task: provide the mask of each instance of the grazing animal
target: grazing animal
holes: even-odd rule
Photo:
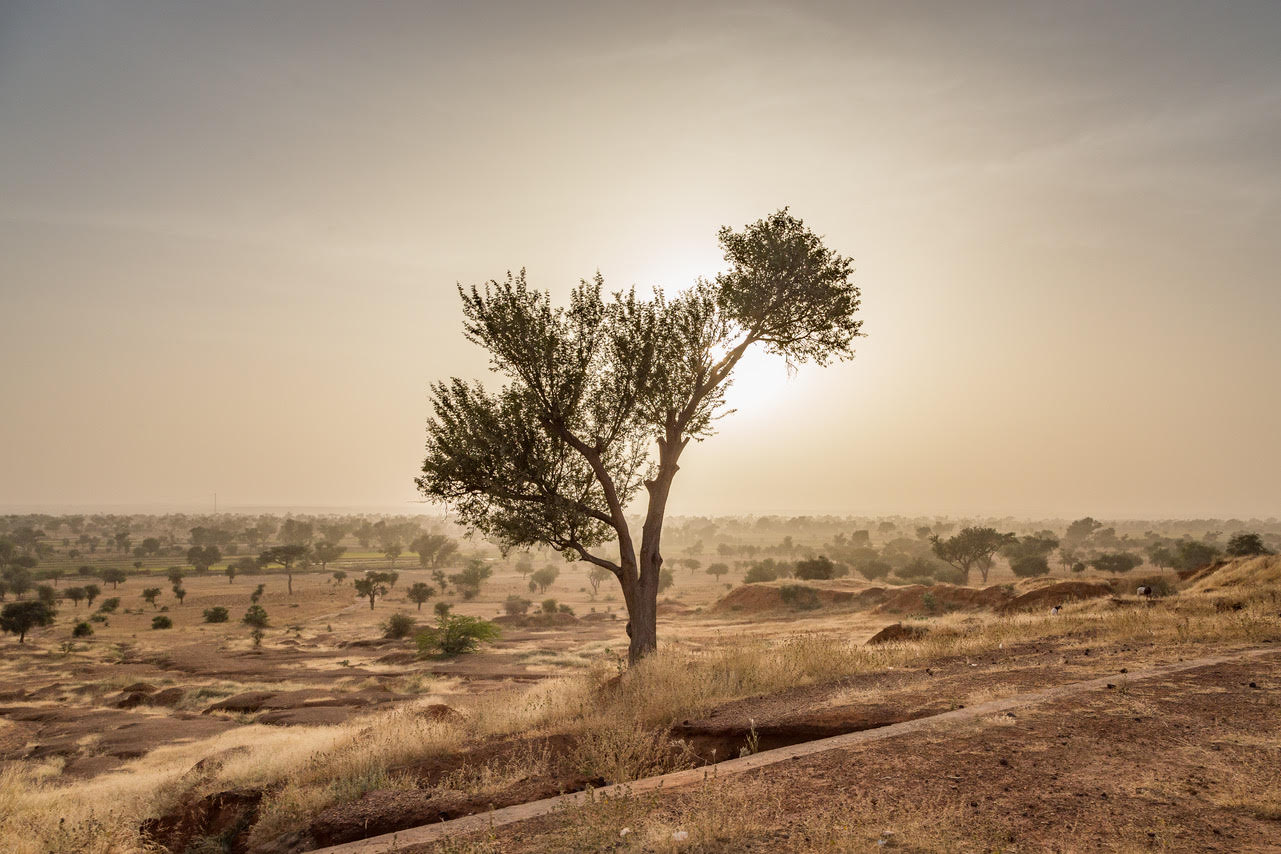
[[[1146,585],[1138,587],[1136,592],[1138,596],[1149,597],[1153,596],[1153,587]]]
[[[1051,608],[1050,615],[1059,615],[1062,605],[1056,605]]]

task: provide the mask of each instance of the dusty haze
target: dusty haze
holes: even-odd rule
[[[719,436],[686,454],[671,509],[677,513],[998,513],[1071,516],[1281,516],[1277,367],[1281,362],[1281,4],[1128,3],[892,4],[539,4],[6,2],[0,10],[0,359],[0,506],[207,506],[216,490],[222,506],[408,507],[422,450],[426,383],[448,375],[483,376],[484,356],[462,340],[455,287],[526,266],[532,282],[558,293],[599,268],[610,285],[676,288],[719,267],[714,234],[788,204],[837,251],[856,257],[867,335],[854,362],[789,378],[779,364],[747,363]]]

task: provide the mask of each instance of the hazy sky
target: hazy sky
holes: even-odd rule
[[[853,362],[788,378],[780,364],[749,362],[719,437],[687,451],[671,505],[676,513],[892,512],[1129,515],[1281,515],[1281,334],[1281,2],[748,3],[236,2],[1,1],[0,26],[0,505],[203,506],[309,505],[413,507],[429,380],[485,374],[484,356],[462,340],[455,288],[521,267],[556,294],[599,268],[608,284],[677,287],[720,266],[714,232],[787,206],[857,263],[867,337]]]

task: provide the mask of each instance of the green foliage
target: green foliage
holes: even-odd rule
[[[630,591],[637,583],[652,598],[658,587],[661,520],[680,456],[689,441],[712,435],[734,367],[753,345],[794,364],[848,359],[858,330],[859,289],[851,283],[852,261],[829,250],[819,237],[783,209],[738,231],[723,229],[717,234],[729,268],[712,281],[700,280],[674,296],[658,293],[648,301],[631,292],[606,295],[600,275],[572,289],[567,307],[553,305],[549,293],[530,287],[524,273],[461,291],[465,336],[488,351],[492,367],[510,382],[495,392],[457,378],[433,384],[426,456],[417,485],[424,495],[450,505],[461,523],[509,549],[543,545],[616,572]],[[638,555],[624,512],[645,483],[657,525],[646,524]],[[654,648],[653,621],[647,616],[645,625],[634,625],[632,657]],[[612,540],[619,547],[617,564],[588,551]]]
[[[470,558],[460,572],[449,576],[450,581],[467,601],[477,596],[484,581],[491,577],[493,571],[482,558]]]
[[[80,602],[86,598],[86,590],[82,587],[68,587],[63,592],[63,596],[67,599],[73,602],[77,608]]]
[[[1143,557],[1127,552],[1116,552],[1099,555],[1089,560],[1088,565],[1101,572],[1110,573],[1126,573],[1134,569],[1143,563]]]
[[[229,619],[229,612],[227,608],[222,606],[214,606],[203,611],[203,618],[205,623],[226,623]]]
[[[162,592],[161,588],[155,587],[148,588],[144,588],[141,595],[146,602],[154,607],[157,607],[157,598]]]
[[[763,562],[755,562],[748,570],[744,577],[744,583],[762,583],[776,580],[778,576],[776,569],[771,565],[767,565]]]
[[[512,594],[508,596],[504,602],[504,611],[509,616],[522,616],[527,613],[532,604],[531,600]]]
[[[813,589],[799,585],[785,585],[780,588],[780,596],[784,604],[796,610],[813,610],[819,608],[821,603],[817,594]]]
[[[430,585],[423,582],[415,582],[408,590],[406,595],[409,600],[415,602],[419,611],[424,603],[429,600],[434,593],[434,588]]]
[[[0,611],[0,631],[19,635],[19,643],[24,643],[26,634],[34,628],[48,626],[53,623],[57,612],[50,604],[39,600],[8,603]]]
[[[420,631],[415,638],[421,656],[437,653],[444,655],[456,655],[473,652],[479,647],[480,643],[492,641],[500,635],[499,627],[492,623],[478,618],[461,615],[444,614],[439,617],[437,625]]]
[[[391,639],[401,639],[409,637],[415,627],[415,620],[411,615],[397,612],[391,615],[383,626],[384,637]]]
[[[168,616],[158,615],[153,617],[151,626],[153,630],[163,630],[172,628],[173,624],[172,620]]]
[[[112,597],[103,601],[98,608],[99,612],[104,613],[114,613],[118,608],[121,601],[119,597]]]
[[[270,627],[269,618],[265,609],[261,606],[256,604],[250,606],[242,617],[241,623],[257,629],[264,629]]]
[[[803,580],[825,580],[832,579],[835,575],[835,566],[831,560],[824,556],[820,555],[818,557],[797,561],[793,577]]]
[[[327,541],[323,541],[313,546],[313,558],[325,568],[328,563],[339,559],[346,551],[346,547],[342,546]]]
[[[890,573],[893,566],[884,560],[874,559],[864,561],[857,566],[858,571],[868,580],[885,579]]]
[[[94,631],[91,625],[88,622],[82,621],[76,624],[73,628],[72,635],[75,638],[82,638],[92,636]]]
[[[188,549],[186,554],[187,562],[195,568],[197,572],[202,574],[206,572],[216,563],[222,559],[222,554],[218,547],[213,545],[204,546],[194,545]]]
[[[1274,553],[1265,546],[1259,534],[1242,532],[1237,534],[1230,538],[1226,548],[1226,555],[1233,557],[1244,557],[1273,554]]]
[[[993,556],[1000,550],[1016,540],[1012,533],[1000,533],[991,527],[965,527],[955,535],[945,540],[936,534],[930,540],[935,556],[961,571],[963,575],[963,583],[968,584],[971,570],[976,567],[980,570],[982,581],[986,583]]]
[[[387,594],[390,588],[391,578],[389,573],[373,571],[367,571],[364,577],[355,580],[353,584],[355,591],[363,598],[368,598],[370,603],[370,610],[374,609],[376,599]]]
[[[1011,562],[1011,569],[1016,576],[1022,578],[1038,577],[1048,574],[1050,569],[1047,559],[1044,555],[1025,553],[1014,558]]]
[[[718,579],[729,572],[729,567],[727,564],[720,562],[710,564],[704,572]]]
[[[557,599],[552,598],[548,598],[541,603],[541,609],[544,614],[553,614],[557,613],[558,607]]]
[[[457,542],[441,534],[424,534],[411,541],[409,550],[418,554],[420,563],[425,568],[432,569],[441,567],[450,561],[457,552],[458,548]]]
[[[658,593],[662,593],[674,585],[675,581],[675,577],[673,572],[670,568],[664,567],[660,570]]]
[[[100,577],[103,582],[112,584],[114,590],[118,588],[118,584],[127,580],[127,574],[123,569],[113,568],[105,568],[100,572]]]
[[[555,582],[559,575],[559,571],[557,567],[551,564],[549,564],[533,572],[530,576],[530,586],[531,592],[544,593]]]

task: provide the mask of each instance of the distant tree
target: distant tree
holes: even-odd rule
[[[821,555],[817,557],[798,561],[794,573],[795,578],[805,580],[824,580],[834,578],[835,566],[831,560]]]
[[[1259,534],[1255,533],[1239,533],[1231,537],[1226,547],[1226,554],[1231,557],[1244,557],[1273,554],[1273,552],[1267,548]]]
[[[175,584],[172,588],[173,595],[178,599],[180,606],[185,598],[187,592],[181,584]]]
[[[527,613],[532,604],[531,600],[515,595],[509,595],[504,602],[504,611],[509,616],[522,616]]]
[[[1169,568],[1175,566],[1178,560],[1177,556],[1174,551],[1162,544],[1154,544],[1147,549],[1147,555],[1150,563],[1160,569]]]
[[[1049,573],[1050,569],[1046,556],[1034,554],[1024,554],[1014,558],[1010,563],[1013,573],[1020,578],[1040,577]]]
[[[588,573],[588,582],[591,592],[591,598],[595,599],[599,592],[599,588],[601,583],[611,577],[612,573],[602,567],[592,566]]]
[[[269,618],[266,610],[259,605],[253,604],[248,608],[241,621],[244,624],[251,627],[251,635],[255,649],[260,647],[265,633],[265,629],[270,627]]]
[[[285,570],[287,577],[287,587],[289,595],[292,595],[292,576],[294,565],[308,553],[308,546],[297,543],[292,543],[267,549],[260,554],[259,563],[263,565],[278,564]],[[287,524],[294,520],[285,520]],[[295,536],[300,535],[295,531]]]
[[[722,562],[717,562],[709,565],[705,571],[708,574],[719,580],[719,578],[729,572],[729,566]]]
[[[1064,540],[1073,545],[1079,545],[1089,539],[1094,532],[1103,527],[1102,523],[1088,516],[1071,523],[1066,530]]]
[[[980,570],[982,583],[986,584],[991,565],[991,559],[1000,549],[1008,544],[1014,539],[1014,535],[1009,533],[1001,533],[990,527],[966,527],[955,535],[945,540],[938,535],[933,535],[930,540],[934,552],[937,557],[961,571],[964,585],[969,585],[971,570],[976,567]]]
[[[321,522],[316,525],[326,543],[337,545],[353,528],[349,522],[341,520]]]
[[[72,638],[82,638],[91,636],[95,633],[92,627],[88,622],[82,621],[75,624],[72,633]]]
[[[25,635],[34,628],[51,626],[57,613],[49,604],[37,601],[7,603],[0,611],[0,630],[12,634],[18,634],[20,644],[25,643]]]
[[[1001,553],[1012,563],[1024,557],[1039,557],[1046,558],[1060,545],[1059,540],[1051,535],[1047,536],[1033,534],[1013,539],[1001,548]]]
[[[116,568],[104,568],[101,573],[101,578],[103,582],[112,584],[113,589],[117,589],[119,584],[127,580],[127,574],[124,570]]]
[[[237,574],[237,568],[235,564],[228,564],[224,571],[224,573],[228,579],[229,584],[233,583]]]
[[[394,565],[395,562],[403,552],[403,546],[399,541],[394,541],[383,545],[383,555]]]
[[[312,551],[316,561],[320,563],[323,569],[327,569],[327,564],[340,558],[346,551],[346,547],[337,545],[327,541],[323,541],[318,543],[314,546]]]
[[[684,558],[680,560],[681,564],[691,571],[691,573],[696,573],[701,566],[701,561],[696,558]]]
[[[437,569],[432,571],[431,575],[437,586],[440,590],[442,595],[446,594],[448,582],[446,574],[441,569]]]
[[[161,548],[161,541],[155,537],[148,537],[143,539],[139,547],[142,555],[153,557],[158,554]]]
[[[375,601],[378,597],[385,596],[389,590],[387,574],[382,572],[368,571],[365,576],[354,581],[354,588],[361,597],[369,599],[371,611],[375,606]]]
[[[533,561],[531,556],[527,553],[520,556],[515,565],[516,570],[523,578],[527,578],[533,570]]]
[[[63,570],[60,568],[53,568],[46,572],[45,576],[53,581],[56,588],[60,579],[63,575]]]
[[[314,535],[312,523],[294,519],[286,519],[281,525],[279,531],[279,541],[286,546],[305,547],[310,543]],[[303,552],[299,552],[299,558]]]
[[[451,603],[440,601],[434,605],[434,610],[438,618],[449,615],[451,611],[452,607]]]
[[[10,592],[20,599],[34,586],[33,576],[28,567],[16,562],[23,559],[18,557],[11,565],[7,566],[4,572],[4,576]]]
[[[43,584],[38,584],[36,588],[37,599],[52,606],[57,602],[58,596],[57,590],[51,585]]]
[[[172,620],[170,617],[163,615],[159,615],[152,618],[152,630],[158,630],[171,629],[173,625]]]
[[[558,613],[558,604],[556,599],[552,598],[548,598],[542,602],[540,608],[542,613],[550,615]]]
[[[1127,552],[1117,552],[1115,553],[1107,553],[1096,556],[1088,561],[1088,565],[1101,572],[1112,573],[1127,573],[1143,563],[1143,557]]]
[[[1197,570],[1212,563],[1219,555],[1218,549],[1208,544],[1199,541],[1189,540],[1179,541],[1177,548],[1176,568],[1185,571]]]
[[[469,600],[477,596],[483,582],[492,575],[492,571],[483,559],[475,558],[470,558],[460,572],[449,576],[450,581],[465,599]]]
[[[857,570],[868,580],[875,580],[887,578],[893,567],[886,561],[878,559],[873,559],[864,561],[856,566]]]
[[[750,584],[768,582],[776,580],[778,576],[772,561],[768,564],[763,561],[759,561],[750,566],[744,577],[744,583]]]
[[[63,596],[67,599],[73,602],[77,609],[81,601],[86,598],[86,590],[82,587],[69,587],[63,592]]]
[[[142,592],[142,597],[146,602],[154,607],[158,607],[156,603],[157,598],[162,592],[161,588],[155,587],[145,588]]]
[[[260,583],[250,595],[251,604],[257,604],[264,594],[265,588],[265,584]]]
[[[118,550],[123,554],[127,554],[131,545],[131,538],[127,531],[115,534],[113,539]]]
[[[95,600],[102,592],[100,586],[96,584],[88,584],[83,587],[88,606],[92,607]]]
[[[552,586],[558,577],[559,571],[554,565],[549,564],[532,573],[530,577],[530,589],[535,590],[539,593],[543,593]]]
[[[208,546],[193,546],[186,551],[187,562],[193,566],[198,573],[205,573],[216,563],[222,559],[222,554],[217,546],[210,545]]]
[[[431,598],[434,593],[434,588],[430,585],[423,582],[416,582],[407,590],[407,598],[416,603],[418,611],[421,611],[422,605]]]
[[[661,594],[675,584],[675,577],[673,571],[669,568],[664,567],[660,571],[660,575],[658,591]]]
[[[166,573],[167,580],[174,586],[180,585],[184,578],[184,574],[181,567],[169,567]]]
[[[331,573],[332,582],[335,584],[339,584],[347,578],[347,573],[342,570],[337,570]]]
[[[102,613],[113,613],[118,609],[121,600],[117,597],[111,597],[102,602],[98,609]]]

